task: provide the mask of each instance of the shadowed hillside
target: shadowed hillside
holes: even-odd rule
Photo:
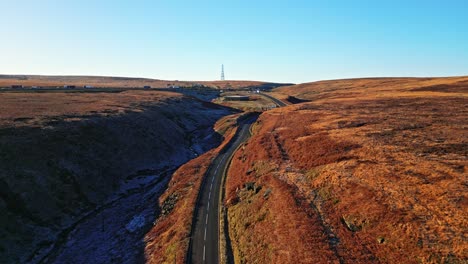
[[[176,168],[191,159],[218,145],[222,137],[213,130],[213,125],[220,117],[232,113],[230,109],[171,93],[144,91],[128,91],[116,93],[0,93],[0,191],[0,237],[0,260],[9,263],[35,263],[41,261],[62,263],[109,262],[125,259],[133,262],[144,257],[143,235],[159,212],[156,202]]]

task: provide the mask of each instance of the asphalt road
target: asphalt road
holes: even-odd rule
[[[230,160],[235,151],[250,135],[249,129],[259,115],[255,115],[240,122],[239,127],[236,134],[227,147],[215,158],[207,172],[199,194],[195,211],[192,228],[192,233],[187,260],[188,263],[219,263],[219,218],[220,198],[223,173],[228,165]]]
[[[196,204],[187,259],[187,263],[219,263],[220,256],[219,253],[219,220],[220,199],[222,184],[222,179],[225,170],[229,164],[231,157],[239,146],[250,137],[250,128],[259,115],[253,115],[240,122],[239,127],[236,134],[229,144],[221,152],[213,161],[205,176],[203,183],[200,189]],[[262,93],[260,94],[270,99],[279,107],[286,106],[286,104],[272,96]]]

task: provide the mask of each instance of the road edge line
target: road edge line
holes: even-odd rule
[[[218,238],[219,242],[219,264],[228,264],[229,262],[228,260],[227,238],[230,235],[225,233],[227,222],[227,213],[226,209],[223,204],[223,201],[225,197],[225,183],[229,169],[231,166],[232,160],[234,156],[241,147],[245,145],[245,143],[252,135],[252,124],[249,128],[248,132],[249,134],[245,141],[238,146],[233,152],[226,162],[227,166],[223,170],[221,181],[219,200],[219,206],[218,210],[219,220]],[[250,113],[247,113],[244,117],[248,115],[255,115],[255,111]],[[224,250],[222,249],[224,245]]]

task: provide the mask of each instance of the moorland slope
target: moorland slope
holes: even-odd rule
[[[103,88],[142,88],[145,86],[150,86],[153,88],[165,88],[169,86],[191,87],[195,85],[200,84],[209,87],[220,89],[230,88],[233,89],[240,89],[250,87],[269,89],[284,85],[284,84],[273,83],[257,81],[239,81],[235,80],[217,81],[191,81],[165,80],[145,78],[119,77],[89,76],[58,76],[36,75],[0,75],[0,87],[10,87],[13,85],[22,85],[28,87],[36,86],[39,87],[62,87],[65,85],[74,85],[77,87],[89,86]]]
[[[235,154],[226,183],[229,231],[237,263],[463,263],[468,259],[468,244],[466,240],[468,212],[466,171],[468,151],[467,124],[468,116],[468,77],[447,78],[379,78],[324,81],[274,89],[276,97],[301,103],[263,113],[255,124],[252,139]]]
[[[145,232],[159,212],[154,200],[162,193],[173,172],[179,166],[221,143],[221,137],[212,127],[219,118],[232,113],[230,109],[173,93],[149,91],[126,91],[118,93],[76,93],[56,92],[50,93],[0,92],[0,208],[0,259],[6,263],[67,262],[110,262],[125,259],[132,262],[144,257],[144,245],[136,246],[142,243]]]

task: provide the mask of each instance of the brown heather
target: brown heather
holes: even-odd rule
[[[392,78],[325,81],[276,89],[274,94],[285,99],[289,96],[311,101],[263,113],[255,126],[253,137],[235,156],[226,182],[229,226],[236,262],[243,263],[466,263],[468,256],[466,233],[468,225],[467,179],[466,174],[468,143],[467,137],[468,119],[467,77],[448,78]],[[255,182],[256,191],[246,189],[247,182]],[[257,170],[259,160],[269,169]]]

